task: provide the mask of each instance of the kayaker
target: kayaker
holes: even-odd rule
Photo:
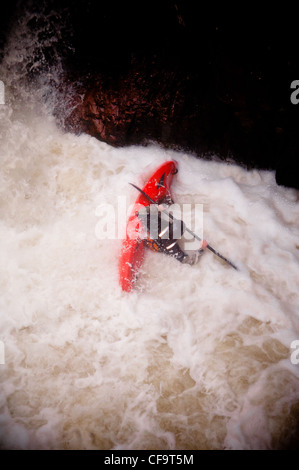
[[[147,246],[154,251],[161,252],[174,257],[180,262],[192,265],[196,263],[206,248],[208,244],[206,240],[203,240],[200,249],[189,253],[184,252],[179,245],[179,241],[182,237],[185,231],[185,225],[183,221],[177,219],[173,220],[167,216],[163,216],[163,210],[168,206],[164,204],[160,204],[158,207],[154,205],[145,206],[138,211],[138,217],[141,221],[143,226],[144,232],[141,234],[144,239]]]

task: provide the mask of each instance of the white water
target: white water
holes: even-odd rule
[[[60,131],[50,113],[40,106],[38,100],[20,85],[15,98],[16,85],[10,81],[11,88],[6,91],[6,105],[0,107],[0,238],[1,242],[0,275],[0,339],[4,344],[5,364],[0,365],[0,448],[9,449],[264,449],[285,447],[297,423],[299,404],[299,366],[291,363],[291,342],[299,337],[299,195],[297,191],[276,186],[273,172],[247,171],[235,165],[203,161],[182,153],[163,150],[156,146],[115,149],[86,135],[77,136]],[[179,162],[179,171],[172,186],[175,202],[204,204],[204,238],[241,268],[238,273],[207,251],[196,266],[183,265],[165,255],[148,252],[135,291],[129,294],[121,292],[118,282],[118,262],[121,240],[100,240],[94,235],[98,218],[96,208],[104,202],[116,205],[116,197],[126,195],[131,204],[137,195],[127,182],[142,185],[142,178],[149,168],[173,157]],[[5,64],[13,64],[11,50]],[[3,70],[5,84],[12,78]],[[13,78],[17,82],[17,73],[13,67]]]

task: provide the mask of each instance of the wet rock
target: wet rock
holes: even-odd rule
[[[293,40],[295,25],[289,24],[289,31],[282,36],[277,35],[277,24],[273,21],[254,23],[250,21],[230,22],[225,18],[211,21],[204,13],[198,15],[195,8],[182,2],[170,2],[163,8],[155,4],[142,14],[137,11],[137,20],[133,22],[130,8],[122,10],[120,16],[105,9],[106,24],[102,24],[101,38],[105,37],[108,29],[112,30],[113,34],[100,58],[88,48],[88,79],[77,93],[85,97],[66,122],[70,129],[82,130],[115,146],[139,144],[155,141],[164,146],[189,151],[201,157],[216,155],[223,159],[231,159],[251,168],[277,169],[277,183],[299,188],[297,165],[299,150],[297,127],[299,112],[290,101],[290,82],[296,78],[296,52]],[[74,62],[78,67],[75,74],[82,69],[84,44],[80,44],[76,58],[69,68],[74,71]],[[89,44],[93,43],[94,27],[84,38]],[[129,33],[126,37],[125,30],[128,25]]]
[[[47,1],[47,9],[56,17],[65,18],[66,27],[57,31],[57,41],[49,40],[45,57],[51,64],[51,57],[62,56],[65,72],[60,88],[72,87],[74,91],[72,101],[64,111],[62,106],[57,107],[57,119],[71,132],[85,132],[114,146],[121,146],[157,142],[163,146],[188,151],[199,157],[209,158],[214,155],[226,161],[235,161],[250,168],[276,169],[277,183],[299,188],[297,163],[299,159],[299,108],[290,101],[290,83],[299,78],[297,67],[296,13],[280,6],[275,13],[275,6],[262,17],[260,9],[251,4],[250,9],[240,12],[220,11],[213,5],[210,10],[182,0],[170,0],[166,2],[104,2],[76,0]],[[38,7],[39,3],[31,0],[27,8]],[[49,26],[48,31],[55,31],[55,27]]]

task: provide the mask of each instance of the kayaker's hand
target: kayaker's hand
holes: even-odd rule
[[[205,240],[202,241],[201,250],[205,250],[207,248],[208,244],[209,243]]]

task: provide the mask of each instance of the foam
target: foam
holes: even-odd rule
[[[166,151],[154,145],[146,148],[134,147],[116,150],[87,136],[64,134],[51,123],[16,123],[12,121],[4,140],[7,151],[2,161],[1,182],[1,245],[1,338],[4,342],[6,364],[1,366],[2,402],[5,411],[3,448],[265,448],[281,443],[281,423],[287,422],[298,399],[297,368],[291,364],[288,342],[298,336],[298,226],[290,221],[286,224],[288,210],[297,218],[298,212],[294,190],[276,187],[273,173],[250,172],[233,165],[194,159],[182,153]],[[148,252],[135,291],[129,295],[119,291],[117,266],[121,240],[98,240],[95,235],[97,205],[103,200],[116,205],[113,198],[127,193],[130,204],[135,196],[126,182],[139,180],[142,169],[171,158],[178,160],[180,171],[172,189],[176,200],[204,203],[204,235],[214,246],[232,259],[240,268],[239,272],[233,271],[207,252],[196,266],[183,265],[165,255]],[[282,399],[289,407],[277,406]]]

